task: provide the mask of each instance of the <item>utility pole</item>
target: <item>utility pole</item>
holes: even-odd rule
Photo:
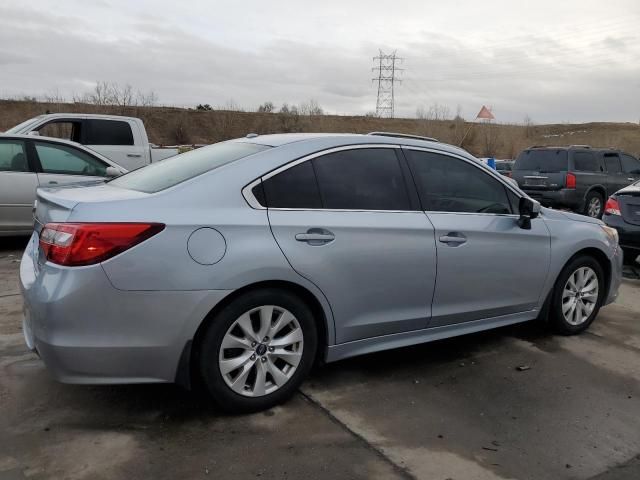
[[[403,59],[397,56],[395,50],[390,54],[385,54],[379,49],[379,55],[372,59],[378,64],[371,70],[379,75],[371,80],[378,83],[378,89],[376,107],[376,115],[379,117],[390,118],[394,118],[394,84],[401,81],[396,77],[397,73],[403,70],[396,66],[396,62],[400,63]]]

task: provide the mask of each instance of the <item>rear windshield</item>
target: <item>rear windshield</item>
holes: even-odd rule
[[[568,156],[566,150],[561,150],[546,149],[542,150],[526,150],[519,154],[513,170],[526,170],[535,171],[541,173],[559,172],[568,170]]]
[[[496,169],[502,171],[511,171],[512,169],[512,164],[509,162],[496,162]]]
[[[131,172],[109,182],[109,185],[147,193],[154,193],[173,186],[239,159],[270,148],[267,146],[249,143],[229,142],[223,142],[172,157]]]

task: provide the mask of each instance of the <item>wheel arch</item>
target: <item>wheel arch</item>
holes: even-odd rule
[[[610,260],[606,253],[602,250],[596,247],[587,247],[579,250],[570,257],[563,265],[556,277],[556,281],[560,274],[569,263],[579,256],[589,256],[595,259],[601,266],[605,275],[605,294],[604,298],[607,298],[609,291],[612,272],[612,268]]]
[[[331,321],[321,302],[314,293],[305,287],[294,282],[283,280],[271,280],[252,283],[235,290],[227,296],[210,310],[200,323],[192,339],[185,344],[176,373],[175,382],[189,390],[196,379],[193,366],[197,364],[197,357],[202,339],[208,325],[222,309],[241,296],[249,292],[269,288],[274,288],[292,293],[302,299],[312,311],[315,321],[318,337],[318,345],[315,363],[321,363],[325,360],[328,346],[331,335],[329,322]]]
[[[608,199],[606,189],[603,185],[599,184],[598,184],[590,186],[585,193],[583,200],[585,203],[587,198],[590,193],[595,192],[599,193],[602,197],[604,202]]]

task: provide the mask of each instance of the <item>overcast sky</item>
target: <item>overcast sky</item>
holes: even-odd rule
[[[68,97],[91,89],[97,80],[117,82],[157,93],[161,104],[189,106],[204,102],[218,107],[232,102],[250,111],[263,102],[298,104],[314,98],[328,113],[361,114],[375,110],[376,92],[371,66],[379,48],[403,56],[401,82],[396,88],[396,116],[414,117],[419,105],[443,104],[454,113],[459,104],[465,118],[472,119],[483,104],[490,105],[499,122],[522,122],[526,114],[535,122],[640,121],[640,0],[401,0],[389,1],[367,0],[251,0],[228,2],[209,0],[55,0],[0,0],[0,96],[41,95],[57,91]]]

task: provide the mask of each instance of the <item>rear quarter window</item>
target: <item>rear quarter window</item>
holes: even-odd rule
[[[175,156],[133,171],[109,182],[113,186],[148,193],[155,193],[171,187],[242,158],[271,148],[267,146],[249,143],[231,142],[223,142]]]

